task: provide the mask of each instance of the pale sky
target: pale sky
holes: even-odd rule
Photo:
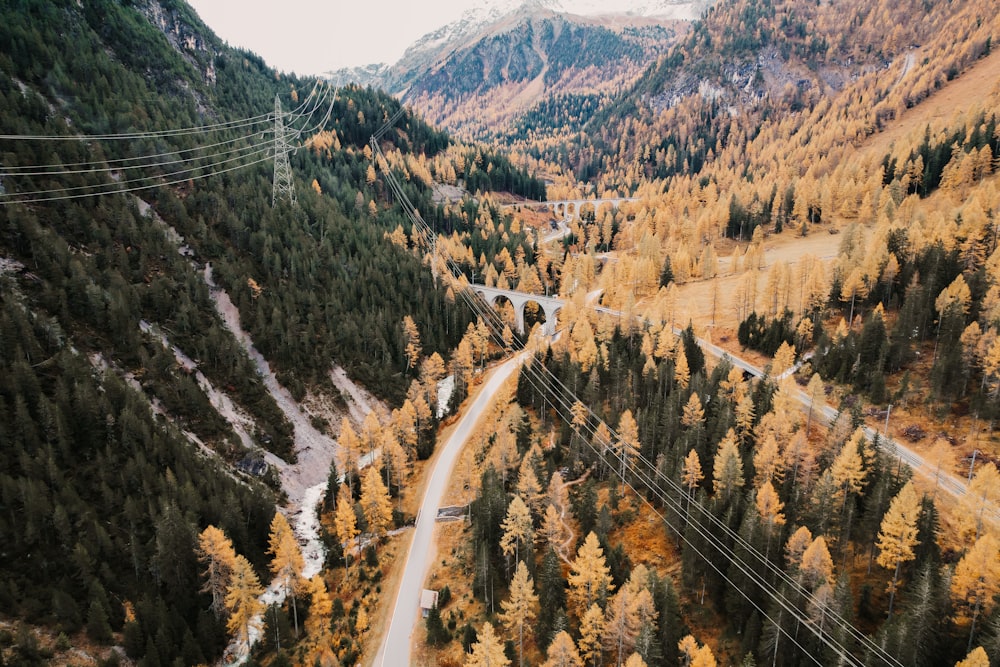
[[[476,0],[380,0],[376,2],[368,0],[188,0],[209,27],[232,46],[245,48],[263,57],[266,62],[277,69],[302,75],[317,74],[342,67],[382,62],[393,64],[413,42],[425,34],[458,18],[465,9],[476,4]]]

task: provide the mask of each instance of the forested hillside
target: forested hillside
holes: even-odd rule
[[[209,523],[223,529],[235,547],[263,574],[268,527],[281,491],[273,471],[259,479],[260,448],[294,462],[294,430],[266,388],[255,364],[220,316],[213,292],[224,289],[238,308],[243,328],[295,398],[317,393],[343,403],[329,376],[335,364],[392,405],[399,405],[416,370],[408,367],[403,332],[404,317],[418,321],[424,349],[448,355],[471,318],[419,260],[386,238],[404,221],[367,173],[371,166],[368,138],[400,105],[389,97],[359,87],[334,91],[274,72],[256,55],[224,46],[183,1],[13,2],[0,8],[0,358],[0,533],[0,606],[4,614],[71,636],[83,628],[94,642],[124,641],[126,654],[146,665],[199,663],[219,658],[227,633],[201,588],[196,537]],[[544,186],[495,153],[458,145],[408,112],[387,141],[403,156],[469,155],[459,179],[474,190],[504,189],[544,198]],[[297,138],[291,160],[298,205],[271,201],[274,107],[276,95]],[[480,213],[475,200],[454,211],[433,204],[429,186],[414,182],[410,195],[441,230],[467,230]],[[44,660],[28,634],[14,638],[18,665]],[[237,422],[250,434],[249,444],[233,428]],[[505,240],[512,252],[523,236]]]

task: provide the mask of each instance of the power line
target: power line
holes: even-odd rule
[[[167,173],[158,173],[105,183],[0,193],[0,205],[39,203],[136,191],[201,179],[219,173],[226,173],[257,164],[279,154],[274,149],[280,142],[262,143],[266,135],[256,131],[236,138],[149,156],[140,156],[91,163],[83,162],[66,165],[39,165],[9,168],[22,171],[12,173],[0,172],[0,179],[34,176],[85,175],[107,173],[114,178],[117,173],[130,170],[186,165],[190,165]],[[297,106],[294,112],[281,113],[283,159],[287,165],[287,154],[298,150],[292,147],[289,137],[298,138],[325,101],[331,100],[325,115],[310,130],[324,126],[332,114],[333,100],[330,87],[325,85],[323,95],[318,94],[321,83],[317,80],[308,96]],[[163,157],[206,150],[236,144],[242,141],[251,143],[206,155],[196,155],[148,163],[130,164],[152,157]],[[251,118],[215,126],[225,126],[228,130],[259,124]],[[283,121],[290,117],[305,121],[304,128],[288,132]],[[59,166],[81,167],[88,164],[107,165],[90,169],[58,169]],[[289,164],[286,176],[294,200],[294,188]],[[177,129],[158,134],[157,138],[180,135]],[[274,113],[256,117],[279,118]],[[233,163],[248,158],[256,158],[241,164]],[[280,113],[280,104],[276,95],[276,107]],[[211,171],[205,174],[196,173],[206,169]],[[52,171],[45,171],[46,167],[56,168]],[[78,137],[52,137],[74,139]]]
[[[100,173],[147,167],[158,167],[186,162],[203,158],[194,157],[163,160],[157,159],[171,157],[186,153],[190,153],[233,144],[258,137],[263,138],[262,133],[251,133],[223,141],[187,148],[172,150],[154,154],[96,161],[42,165],[3,167],[0,176],[7,178],[35,176],[46,176]],[[147,164],[131,164],[145,160],[152,160]],[[82,167],[73,169],[57,169],[60,167]]]
[[[266,113],[246,118],[204,125],[170,129],[166,130],[99,134],[45,135],[19,134],[6,134],[0,135],[0,140],[29,141],[79,141],[83,140],[92,141],[96,140],[107,141],[130,140],[200,134],[261,124],[269,124],[272,119],[272,113]],[[320,80],[315,80],[313,89],[304,101],[291,113],[295,113],[302,109],[315,92]]]
[[[156,179],[169,179],[205,169],[212,169],[232,164],[234,161],[269,153],[271,149],[266,144],[263,148],[251,146],[215,154],[218,156],[231,156],[205,164],[199,164],[167,173],[144,176],[108,183],[64,187],[18,193],[7,193],[2,196],[11,199],[0,199],[0,204],[33,203],[62,199],[64,196],[49,197],[43,195],[53,195],[57,193],[73,196],[86,197],[115,193],[122,190],[121,186],[126,186]],[[175,182],[182,182],[189,179],[189,177],[179,178]],[[146,187],[154,187],[161,184],[157,183]],[[142,187],[134,188],[129,187],[124,189],[143,189]],[[91,191],[98,188],[106,188],[105,190]],[[236,169],[249,164],[237,165]],[[219,173],[231,170],[226,168]]]
[[[204,179],[214,176],[235,171],[271,160],[269,153],[262,157],[246,163],[215,170],[209,173],[191,176],[126,188],[120,188],[84,194],[66,195],[56,195],[45,197],[7,201],[0,201],[0,205],[19,204],[27,204],[86,198],[110,194],[123,194]]]

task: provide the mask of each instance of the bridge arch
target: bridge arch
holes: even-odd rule
[[[554,335],[557,325],[557,315],[565,303],[561,299],[511,290],[504,290],[477,284],[473,284],[468,287],[481,296],[488,305],[495,307],[501,297],[509,301],[514,311],[516,328],[519,334],[525,334],[525,311],[528,303],[535,303],[542,309],[545,319],[542,331],[547,335]]]

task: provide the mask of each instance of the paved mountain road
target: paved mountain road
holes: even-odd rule
[[[409,664],[412,635],[417,625],[419,600],[433,555],[433,542],[436,518],[444,494],[451,479],[452,471],[466,441],[470,437],[479,418],[491,404],[500,388],[526,357],[522,352],[494,369],[434,460],[417,518],[402,577],[395,601],[390,609],[391,615],[389,626],[374,662],[375,666],[397,667]]]

